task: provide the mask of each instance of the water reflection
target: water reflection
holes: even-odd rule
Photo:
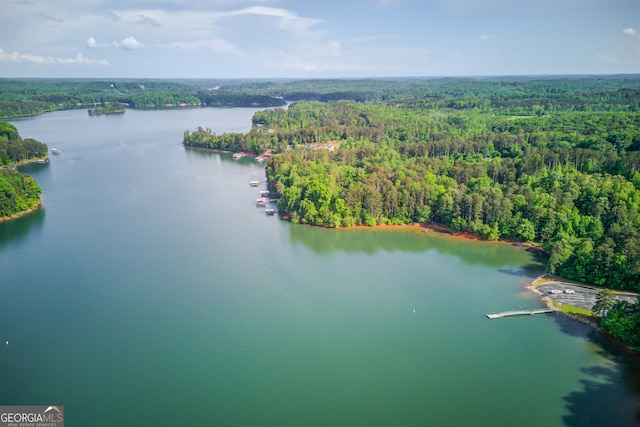
[[[29,163],[22,165],[18,166],[18,171],[26,174],[31,175],[36,172],[40,172],[44,170],[49,168],[50,163],[48,162],[46,163]]]
[[[545,256],[539,252],[532,252],[533,257],[535,262],[527,264],[523,266],[519,269],[502,268],[498,269],[499,272],[510,275],[522,278],[526,278],[531,279],[538,277],[545,272],[544,267],[546,264],[546,256]]]
[[[217,161],[218,159],[223,162],[237,162],[241,164],[250,160],[254,162],[253,158],[244,158],[236,160],[233,159],[231,154],[201,149],[189,147],[185,146],[184,149],[188,156],[192,156],[198,158],[215,157]]]
[[[41,231],[45,215],[45,208],[42,206],[34,212],[23,217],[8,221],[0,222],[0,249],[1,249],[9,244],[23,239],[30,234],[36,233]]]
[[[466,263],[474,265],[486,265],[502,269],[509,274],[526,277],[536,277],[544,272],[545,256],[537,252],[520,249],[505,243],[474,241],[431,232],[425,233],[413,227],[340,229],[330,229],[300,225],[293,225],[290,229],[290,241],[295,244],[302,244],[316,253],[326,255],[338,251],[349,253],[362,253],[373,255],[381,251],[392,252],[396,251],[418,253],[434,250],[442,254],[459,257]],[[525,265],[522,269],[512,270],[507,267],[514,264]]]
[[[611,361],[609,364],[601,364],[597,366],[585,367],[580,370],[587,378],[580,380],[582,390],[572,392],[563,398],[569,413],[563,417],[565,424],[570,427],[577,426],[640,426],[640,354],[629,349],[607,335],[592,327],[559,315],[554,317],[562,332],[572,336],[585,338],[593,344],[598,357]]]

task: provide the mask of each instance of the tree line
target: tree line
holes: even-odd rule
[[[44,157],[48,154],[48,149],[47,145],[30,138],[22,139],[17,130],[12,124],[0,120],[0,166],[12,164],[31,159]]]
[[[619,108],[624,104],[601,103],[601,99],[614,99],[618,93],[607,96],[584,94],[536,103],[505,99],[499,105],[490,99],[446,99],[367,105],[348,102],[296,104],[289,109],[260,111],[253,117],[255,129],[246,135],[225,136],[219,140],[252,141],[255,147],[271,146],[279,154],[271,158],[266,170],[271,187],[280,194],[279,209],[293,221],[331,227],[381,223],[440,222],[455,230],[467,230],[489,239],[508,238],[539,243],[549,252],[548,270],[561,276],[610,288],[640,291],[640,133],[638,108]],[[640,350],[640,304],[613,300],[603,305],[601,325],[609,334]]]
[[[0,168],[0,218],[11,217],[33,208],[40,201],[41,188],[30,176],[7,168]],[[46,145],[33,139],[22,139],[14,125],[0,120],[0,166],[13,164],[26,160],[47,156],[48,149]]]
[[[284,99],[265,95],[242,93],[231,93],[212,89],[219,86],[219,81],[186,81],[180,82],[161,80],[99,80],[93,81],[66,79],[0,79],[0,117],[13,117],[37,114],[62,109],[91,108],[111,104],[118,102],[132,108],[147,109],[181,107],[187,106],[192,107],[208,106],[221,107],[271,107],[285,105]]]
[[[6,169],[0,169],[0,218],[10,217],[19,214],[32,208],[38,203],[40,199],[41,189],[34,179],[27,175],[19,172]]]
[[[514,239],[541,244],[549,253],[548,270],[564,277],[619,289],[639,290],[640,278],[640,191],[640,113],[605,107],[600,100],[614,98],[620,87],[608,94],[580,92],[582,111],[565,107],[571,98],[560,97],[549,88],[546,92],[524,91],[541,99],[549,91],[548,108],[536,103],[526,107],[526,115],[514,115],[505,97],[506,106],[478,108],[475,94],[467,104],[465,99],[409,100],[405,102],[361,103],[351,101],[294,103],[288,110],[278,109],[256,112],[253,130],[246,134],[215,134],[205,128],[185,133],[184,144],[233,151],[262,151],[270,148],[277,154],[268,162],[267,173],[271,187],[281,195],[278,208],[294,222],[332,227],[365,224],[399,224],[436,221],[456,230],[467,230],[488,239]]]
[[[184,105],[267,107],[282,105],[287,101],[315,100],[324,102],[347,100],[365,103],[413,103],[425,108],[441,108],[521,115],[535,114],[542,115],[559,111],[640,111],[640,85],[636,75],[621,76],[549,77],[420,78],[388,79],[282,80],[273,82],[259,81],[207,79],[174,81],[153,79],[130,80],[126,79],[93,80],[79,79],[0,79],[0,117],[12,117],[35,114],[60,109],[87,108],[101,103],[120,102],[135,108],[164,108],[168,105]]]

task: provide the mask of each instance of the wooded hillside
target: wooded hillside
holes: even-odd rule
[[[236,151],[272,149],[276,153],[266,167],[270,184],[281,196],[277,206],[291,221],[331,227],[356,225],[399,224],[436,221],[456,230],[468,230],[488,239],[514,239],[541,244],[550,252],[549,271],[569,278],[620,289],[640,290],[640,118],[636,80],[629,81],[626,88],[599,82],[591,80],[549,82],[531,80],[508,86],[510,92],[493,81],[491,91],[485,81],[463,85],[456,94],[371,103],[349,101],[297,103],[286,109],[260,111],[254,117],[255,128],[250,133],[216,135],[204,128],[185,133],[185,145]]]

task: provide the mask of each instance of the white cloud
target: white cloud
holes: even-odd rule
[[[26,62],[40,64],[73,64],[96,65],[108,65],[108,61],[103,59],[101,60],[85,57],[82,53],[78,53],[75,57],[59,57],[36,55],[27,53],[7,52],[0,48],[0,61],[11,62]]]
[[[333,61],[332,60],[304,59],[292,54],[281,52],[279,54],[279,60],[277,63],[269,62],[265,63],[265,66],[277,70],[288,70],[296,72],[301,72],[305,74],[318,72],[321,73],[330,73],[340,71],[357,71],[363,69],[363,64],[357,63],[345,63]]]
[[[318,68],[318,64],[313,61],[306,61],[299,58],[297,56],[284,53],[280,54],[281,61],[275,64],[266,64],[278,69],[286,69],[302,71],[316,71]]]
[[[279,28],[296,32],[303,32],[323,21],[311,18],[305,18],[285,9],[260,6],[256,6],[233,11],[216,13],[213,15],[221,18],[233,16],[250,15],[256,15],[280,18]]]
[[[588,73],[633,71],[640,62],[640,27],[632,21],[613,21],[617,5],[635,5],[626,9],[628,17],[638,10],[640,0],[542,0],[537,3],[523,3],[511,0],[430,0],[423,2],[403,0],[326,0],[322,2],[307,2],[296,0],[167,0],[59,0],[52,2],[37,0],[0,0],[4,6],[0,15],[0,45],[9,52],[0,52],[4,75],[12,65],[17,76],[31,72],[27,64],[63,62],[101,63],[90,56],[109,59],[110,67],[84,67],[89,75],[130,73],[197,76],[212,72],[206,64],[216,64],[215,72],[227,75],[259,76],[418,75],[474,73],[560,73],[569,71]],[[549,30],[536,35],[535,45],[515,30],[532,20],[541,19],[547,11],[540,5],[556,4],[554,19],[549,19]],[[609,49],[570,49],[572,43],[584,43],[583,37],[557,44],[557,34],[585,34],[585,27]],[[591,16],[611,10],[605,25],[590,27]],[[75,75],[71,67],[59,67],[50,74]],[[490,16],[492,20],[478,26],[478,21]],[[121,50],[135,50],[136,59]],[[41,66],[42,76],[48,73],[46,66]],[[499,45],[504,51],[490,50]],[[75,56],[78,51],[89,57]],[[138,60],[134,69],[131,60]]]
[[[86,40],[86,46],[90,48],[108,48],[112,46],[109,44],[101,44],[97,42],[95,38],[92,36]]]
[[[429,63],[432,52],[424,48],[380,47],[366,47],[353,50],[345,46],[345,51],[338,55],[334,54],[336,45],[330,42],[323,45],[296,52],[286,52],[282,51],[277,53],[278,61],[265,61],[264,66],[274,70],[284,70],[300,76],[316,75],[323,74],[328,75],[345,74],[353,76],[390,75],[405,74],[411,70],[410,60],[417,57],[422,59],[421,67]],[[362,61],[361,57],[366,58],[373,54],[380,61]]]
[[[241,52],[232,44],[223,39],[214,38],[212,39],[200,40],[185,42],[187,41],[170,43],[162,45],[162,47],[186,50],[196,50],[202,48],[209,49],[215,52],[224,53],[233,53],[238,54]]]
[[[141,49],[144,45],[138,41],[132,36],[126,38],[120,41],[114,41],[110,43],[98,43],[95,38],[92,36],[86,40],[86,46],[90,48],[120,48],[126,50],[130,50]]]
[[[402,37],[398,35],[378,35],[376,36],[360,36],[343,39],[343,43],[363,44],[370,43],[379,42],[383,40],[387,40],[398,39]]]
[[[617,57],[609,55],[599,54],[598,53],[597,58],[605,62],[613,63],[618,64],[622,62]]]
[[[127,50],[131,50],[140,49],[143,47],[143,44],[138,41],[132,36],[126,38],[119,42],[114,42],[114,46],[117,47]]]

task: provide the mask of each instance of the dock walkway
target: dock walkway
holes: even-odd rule
[[[547,313],[551,313],[555,310],[547,309],[539,309],[535,310],[518,310],[508,311],[492,314],[485,315],[490,319],[523,315],[530,315]]]

